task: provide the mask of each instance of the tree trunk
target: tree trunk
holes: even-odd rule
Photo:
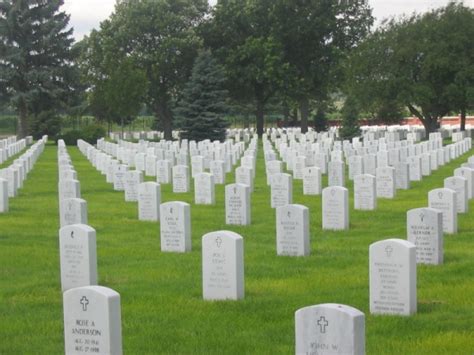
[[[466,117],[466,109],[464,106],[461,110],[460,121],[460,127],[461,131],[465,131]]]
[[[172,140],[172,115],[166,103],[157,103],[155,113],[157,117],[157,119],[161,120],[164,135],[164,139],[167,140]]]
[[[288,127],[288,123],[290,114],[290,109],[287,103],[285,102],[283,105],[283,127]]]
[[[18,116],[18,123],[17,135],[19,139],[26,137],[28,134],[28,108],[26,103],[22,98],[21,100],[18,107],[19,118]]]
[[[257,97],[256,108],[256,118],[257,134],[259,138],[262,138],[263,133],[264,129],[264,105],[263,100],[259,100]]]
[[[438,118],[436,117],[426,117],[421,120],[425,129],[427,139],[428,138],[430,133],[436,132],[438,128]]]
[[[429,135],[429,134],[438,130],[438,122],[439,118],[437,117],[429,116],[425,116],[411,104],[408,104],[407,106],[410,112],[415,116],[420,119],[425,129],[426,137],[427,139]]]
[[[309,106],[309,101],[307,97],[300,99],[299,103],[301,118],[301,133],[306,133],[308,130],[308,126]]]

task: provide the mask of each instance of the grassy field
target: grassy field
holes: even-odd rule
[[[263,151],[259,150],[255,191],[252,196],[252,225],[245,227],[226,226],[224,212],[224,186],[216,186],[216,206],[194,206],[193,193],[173,195],[171,185],[162,185],[162,201],[180,200],[191,203],[192,227],[192,252],[185,254],[161,253],[157,223],[138,221],[137,203],[124,202],[124,194],[113,190],[77,149],[70,147],[69,151],[81,183],[82,197],[87,200],[89,223],[97,232],[99,284],[115,290],[121,294],[123,345],[126,354],[294,354],[294,313],[298,308],[319,303],[343,303],[357,308],[366,314],[366,348],[368,354],[473,354],[474,347],[474,200],[470,202],[470,214],[459,215],[459,234],[445,237],[445,264],[438,266],[418,266],[418,313],[410,317],[388,316],[373,316],[369,314],[368,249],[370,244],[379,240],[394,237],[405,238],[406,210],[426,206],[428,190],[443,186],[443,179],[451,174],[472,152],[451,162],[405,191],[399,191],[394,200],[378,200],[378,210],[370,212],[353,211],[352,184],[348,183],[351,197],[350,232],[330,232],[321,230],[321,196],[303,196],[301,182],[294,182],[294,201],[310,208],[311,257],[277,257],[275,238],[275,212],[270,207],[270,191],[264,182]],[[62,298],[59,272],[57,178],[56,147],[48,145],[17,197],[10,200],[10,213],[0,215],[0,354],[63,354],[63,331]],[[244,236],[245,284],[245,299],[241,301],[202,301],[201,278],[201,238],[205,233],[222,229],[232,230]],[[228,174],[227,182],[234,182],[234,174]]]

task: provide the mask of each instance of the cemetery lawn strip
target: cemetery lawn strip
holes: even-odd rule
[[[370,243],[387,238],[406,238],[406,213],[409,209],[427,206],[428,191],[443,186],[443,179],[471,155],[472,151],[438,169],[420,182],[412,182],[410,190],[398,190],[394,200],[378,199],[377,211],[354,211],[353,206],[353,185],[348,179],[350,211],[350,230],[343,232],[322,231],[321,196],[302,196],[302,181],[293,182],[293,202],[309,207],[311,256],[297,258],[276,256],[275,229],[275,210],[270,208],[270,192],[264,172],[263,150],[260,144],[258,155],[255,190],[251,197],[251,226],[225,226],[224,185],[216,185],[216,204],[212,206],[194,205],[193,183],[189,194],[173,194],[171,184],[161,185],[162,202],[178,200],[191,203],[192,252],[186,254],[164,253],[160,252],[159,223],[138,221],[137,202],[124,202],[124,193],[115,191],[75,147],[67,147],[81,184],[81,197],[87,201],[89,225],[96,229],[99,284],[114,289],[121,294],[123,347],[126,354],[294,354],[294,312],[301,307],[322,303],[343,303],[359,309],[366,314],[366,354],[457,354],[472,353],[474,349],[474,281],[474,200],[470,200],[470,212],[459,216],[459,234],[445,236],[445,264],[438,266],[418,265],[418,313],[411,317],[387,316],[372,316],[369,312],[368,251]],[[63,354],[62,297],[59,276],[57,188],[57,147],[48,144],[17,197],[10,199],[10,213],[0,215],[0,354]],[[201,238],[205,233],[222,229],[234,231],[244,237],[245,300],[211,302],[202,300],[201,269]],[[225,177],[228,184],[236,181],[232,172]],[[323,187],[327,185],[327,177],[323,176]]]

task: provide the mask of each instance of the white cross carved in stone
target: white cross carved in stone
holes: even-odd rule
[[[321,334],[326,332],[326,327],[327,327],[329,323],[325,318],[324,316],[321,316],[317,323],[319,325]]]
[[[89,300],[85,297],[87,296],[83,296],[80,301],[80,302],[83,307],[83,311],[87,311],[87,307],[89,303]]]

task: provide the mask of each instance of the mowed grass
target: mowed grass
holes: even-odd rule
[[[125,202],[123,192],[116,192],[74,146],[68,148],[81,184],[82,197],[87,200],[89,224],[97,231],[99,284],[114,289],[121,294],[123,347],[126,354],[294,354],[294,312],[301,307],[322,303],[343,303],[357,308],[366,314],[366,348],[368,354],[473,354],[474,348],[474,201],[470,201],[470,213],[459,216],[459,234],[445,236],[445,264],[438,266],[418,266],[418,313],[410,317],[369,315],[368,248],[371,243],[386,238],[406,238],[406,210],[426,206],[428,190],[443,186],[443,179],[470,156],[471,152],[442,167],[421,182],[413,183],[410,190],[398,192],[394,200],[379,200],[376,212],[354,211],[352,182],[347,182],[350,192],[350,230],[345,232],[328,232],[321,229],[321,196],[302,196],[302,182],[294,181],[294,201],[310,208],[311,257],[280,257],[276,255],[275,230],[275,211],[270,208],[270,190],[266,183],[261,145],[258,155],[255,191],[252,195],[252,225],[245,227],[225,226],[224,186],[216,185],[216,204],[212,206],[193,205],[193,193],[173,194],[171,185],[161,185],[162,202],[177,200],[190,203],[192,220],[192,252],[184,254],[160,252],[159,223],[138,221],[137,203]],[[17,197],[10,200],[10,213],[0,215],[0,354],[60,354],[64,352],[62,298],[60,283],[58,240],[57,147],[48,145]],[[223,229],[235,231],[244,237],[245,283],[245,300],[210,302],[202,299],[201,270],[201,238],[205,233]],[[235,181],[233,173],[227,175],[227,183]]]

